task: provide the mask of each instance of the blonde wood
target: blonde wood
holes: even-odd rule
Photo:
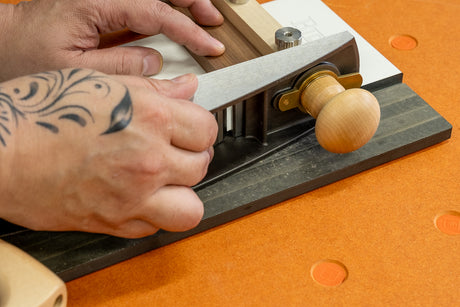
[[[212,0],[213,3],[225,17],[228,21],[234,25],[262,55],[265,55],[273,52],[277,50],[275,39],[275,31],[282,27],[256,0],[250,0],[244,4],[234,4],[227,0]]]
[[[304,90],[301,95],[301,104],[311,115],[317,119],[315,128],[317,140],[322,147],[329,151],[336,153],[345,153],[353,151],[365,145],[372,137],[375,133],[378,127],[380,119],[380,108],[377,99],[369,92],[363,89],[358,88],[345,90],[333,76],[326,75],[313,80]]]
[[[67,300],[67,293],[65,283],[52,272],[42,264],[16,247],[0,239],[0,307],[15,307],[19,306],[28,307],[65,307]]]
[[[344,87],[336,81],[334,77],[328,75],[324,75],[316,79],[308,85],[308,88],[304,90],[301,94],[301,98],[302,104],[307,111],[315,118],[317,118],[321,110],[329,100],[330,100],[335,96],[344,91],[345,91]],[[303,105],[307,103],[307,108]]]

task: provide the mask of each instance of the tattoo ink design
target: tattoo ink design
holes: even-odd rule
[[[131,121],[133,114],[132,100],[126,87],[97,72],[84,69],[73,69],[47,72],[16,79],[14,84],[20,84],[16,87],[8,87],[8,81],[0,89],[0,145],[7,147],[7,137],[14,133],[14,129],[19,127],[22,121],[28,121],[40,128],[45,129],[51,133],[58,134],[61,126],[71,123],[84,128],[89,124],[96,124],[93,115],[95,107],[107,109],[107,122],[104,129],[98,133],[102,135],[114,133],[127,127]]]

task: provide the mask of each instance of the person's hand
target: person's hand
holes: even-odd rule
[[[212,114],[188,100],[197,88],[197,77],[190,74],[175,79],[162,81],[134,76],[110,76],[87,69],[65,69],[22,77],[0,84],[0,218],[36,230],[72,230],[110,234],[130,238],[150,235],[160,228],[171,231],[184,231],[198,225],[203,213],[203,204],[190,187],[196,184],[204,177],[213,154],[212,147],[217,135],[217,125]]]
[[[0,39],[0,81],[8,80],[19,76],[43,71],[60,69],[68,67],[80,67],[91,68],[109,74],[150,75],[158,73],[162,65],[162,56],[155,50],[143,47],[116,47],[104,49],[98,49],[101,34],[109,33],[127,28],[140,34],[151,35],[162,33],[178,43],[184,45],[191,51],[199,55],[215,56],[224,53],[224,46],[197,25],[190,19],[159,0],[35,0],[28,2],[22,2],[16,6],[10,5],[0,5],[1,18],[0,25],[1,34]],[[223,17],[209,0],[170,0],[174,5],[188,8],[196,21],[203,25],[220,25],[223,21]]]

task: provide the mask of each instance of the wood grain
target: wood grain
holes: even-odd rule
[[[213,3],[231,24],[233,24],[249,41],[261,54],[265,55],[278,50],[275,42],[275,31],[283,26],[276,20],[255,0],[250,0],[244,4],[236,4],[232,3],[227,0],[212,0]]]
[[[213,3],[221,12],[224,16],[224,23],[218,27],[203,27],[206,31],[226,45],[226,50],[223,55],[216,57],[203,57],[190,53],[206,72],[208,72],[253,59],[257,57],[271,53],[276,50],[275,33],[281,26],[256,0],[251,0],[245,4],[233,4],[225,0],[214,0]],[[193,19],[188,10],[176,7],[176,9]]]
[[[246,61],[253,59],[262,55],[248,40],[228,19],[225,19],[223,25],[216,27],[203,27],[207,32],[220,41],[226,46],[226,51],[221,56],[215,57],[206,57],[198,56],[192,53],[191,54],[197,62],[201,65],[204,70],[208,72]],[[175,8],[191,18],[193,18],[187,9]]]

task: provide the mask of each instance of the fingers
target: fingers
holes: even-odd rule
[[[81,53],[79,66],[87,67],[91,67],[99,71],[109,74],[134,75],[141,76],[148,76],[156,74],[160,72],[163,64],[163,59],[160,53],[153,49],[142,47],[130,46],[132,47],[116,47],[104,49],[95,49]]]
[[[197,153],[184,150],[172,147],[174,151],[169,151],[169,160],[164,164],[167,169],[165,178],[162,180],[165,185],[172,185],[193,186],[199,183],[205,176],[212,157],[212,152],[209,150]]]
[[[216,121],[212,114],[198,105],[187,100],[192,97],[197,87],[198,83],[196,76],[192,74],[188,74],[172,80],[161,80],[142,78],[131,76],[112,76],[131,87],[140,88],[143,90],[135,90],[131,92],[135,100],[142,101],[156,101],[160,100],[157,96],[153,96],[153,92],[166,96],[161,99],[158,105],[151,105],[146,107],[163,107],[167,109],[170,115],[170,139],[171,145],[187,150],[197,152],[205,151],[214,144],[217,136],[218,129]],[[150,118],[151,122],[159,118]],[[159,116],[157,113],[151,116]]]
[[[159,189],[151,198],[146,200],[141,208],[142,212],[141,219],[147,221],[156,227],[169,231],[185,231],[195,227],[200,221],[203,216],[204,209],[202,201],[198,197],[191,188],[176,186],[166,186]]]
[[[197,86],[197,77],[191,73],[173,80],[158,80],[129,76],[112,76],[127,85],[134,104],[133,125],[140,127],[153,138],[145,145],[151,147],[143,150],[149,154],[142,159],[143,163],[142,167],[149,176],[156,176],[161,185],[169,184],[191,186],[197,184],[205,175],[213,154],[211,148],[216,139],[218,130],[216,120],[212,114],[200,106],[184,99],[190,97],[194,92]],[[179,99],[165,96],[165,94],[171,96],[180,98]]]
[[[138,33],[148,35],[154,35],[160,33],[164,34],[174,41],[185,46],[190,50],[198,55],[218,56],[224,52],[225,48],[222,44],[211,36],[197,25],[189,18],[161,1],[143,0],[139,0],[134,3],[127,1],[119,0],[112,5],[103,7],[104,2],[100,1],[96,9],[102,16],[103,22],[99,21],[98,27],[102,33],[109,32],[127,27],[131,30]],[[219,20],[218,15],[212,8],[212,5],[203,0],[190,0],[186,1],[176,1],[180,4],[189,4],[199,19],[207,24],[214,23]],[[200,8],[202,11],[198,12]]]
[[[130,238],[140,237],[152,234],[160,228],[169,231],[185,231],[194,227],[200,222],[204,211],[202,202],[189,186],[193,186],[203,179],[213,155],[212,146],[217,134],[217,127],[214,117],[207,111],[201,107],[185,99],[193,95],[197,87],[197,79],[195,75],[190,74],[171,80],[159,80],[130,76],[111,76],[127,85],[134,103],[134,117],[133,124],[142,124],[142,131],[150,131],[155,138],[147,137],[153,142],[144,142],[148,147],[142,151],[146,154],[135,165],[141,172],[144,189],[151,192],[143,194],[142,201],[130,209],[124,209],[125,214],[129,212],[127,219],[120,223],[110,224],[111,229],[103,232]],[[161,138],[157,133],[164,133]]]
[[[172,129],[171,144],[180,148],[198,151],[204,150],[213,145],[217,137],[218,127],[215,119],[213,115],[199,106],[189,101],[177,101],[176,104],[174,118],[174,122]]]
[[[164,186],[158,190],[150,197],[137,207],[131,218],[117,224],[113,224],[105,225],[102,232],[121,237],[130,238],[139,238],[154,234],[160,229],[177,232],[190,230],[198,225],[203,216],[204,210],[202,202],[191,188],[179,186]]]
[[[104,227],[104,230],[100,232],[115,236],[132,239],[146,237],[155,233],[160,229],[150,223],[140,219],[132,219],[127,221],[120,224],[115,225],[108,227]]]
[[[185,8],[188,8],[190,12],[199,24],[203,25],[212,26],[221,25],[223,22],[223,17],[219,11],[213,6],[210,0],[173,0],[171,1],[174,5]]]
[[[150,78],[141,78],[134,76],[121,75],[113,76],[112,77],[118,80],[131,87],[143,88],[171,98],[182,99],[188,100],[193,97],[198,85],[198,80],[194,74],[187,74],[178,77],[171,80],[161,80]]]

